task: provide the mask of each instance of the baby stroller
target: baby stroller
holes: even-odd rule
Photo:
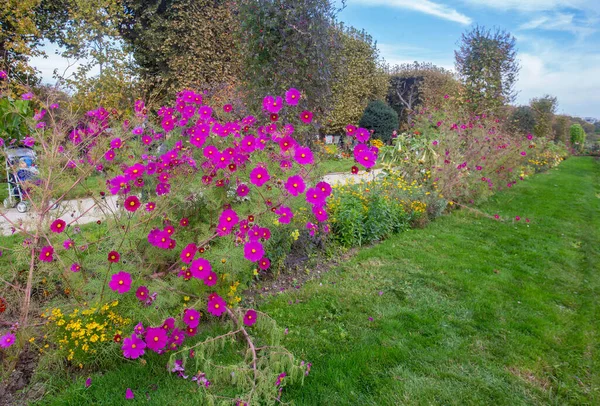
[[[29,180],[34,180],[38,177],[39,172],[36,166],[36,155],[32,148],[25,147],[8,147],[5,149],[6,161],[6,168],[8,188],[8,197],[4,199],[3,205],[6,209],[16,207],[18,212],[23,213],[29,211],[29,204],[26,200],[26,193],[23,189],[23,183]]]

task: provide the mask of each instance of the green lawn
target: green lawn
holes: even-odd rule
[[[557,170],[539,175],[500,194],[479,209],[488,213],[531,218],[531,223],[497,222],[465,210],[440,218],[425,229],[406,232],[376,246],[360,250],[356,256],[317,281],[263,303],[259,308],[273,316],[281,326],[290,329],[284,344],[301,358],[314,363],[305,385],[286,386],[282,400],[301,405],[491,404],[495,405],[600,404],[599,313],[600,273],[600,161],[589,158],[570,158]],[[147,365],[134,362],[92,376],[93,384],[88,390],[83,387],[84,376],[72,383],[50,378],[48,403],[57,405],[74,404],[187,404],[193,400],[194,385],[166,373],[164,359],[150,359]],[[137,390],[136,401],[126,402],[123,398],[126,386]]]

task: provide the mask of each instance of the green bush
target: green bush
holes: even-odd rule
[[[570,128],[570,139],[574,149],[580,152],[583,150],[585,143],[586,136],[585,132],[583,128],[580,124],[573,124]]]
[[[398,115],[396,111],[387,104],[379,99],[368,104],[359,123],[360,126],[373,131],[373,137],[387,143],[390,139],[394,130],[398,129]]]

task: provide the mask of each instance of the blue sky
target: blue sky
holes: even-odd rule
[[[367,31],[377,42],[382,55],[390,64],[418,61],[428,61],[447,68],[454,68],[454,53],[461,34],[475,24],[506,29],[517,38],[518,57],[522,67],[516,88],[519,92],[516,103],[527,104],[530,99],[547,93],[558,97],[559,113],[600,118],[600,0],[435,0],[347,0],[347,6],[338,17],[347,24]]]
[[[461,34],[475,24],[506,29],[517,38],[518,56],[522,66],[517,87],[519,94],[516,103],[527,104],[531,98],[549,94],[559,98],[559,113],[600,118],[600,0],[360,0],[347,0],[347,6],[339,15],[340,20],[359,29],[365,29],[378,43],[382,56],[391,64],[418,61],[431,62],[450,69],[454,67],[454,52]],[[31,63],[41,71],[45,82],[52,82],[52,72],[56,68],[62,71],[68,63],[54,54],[54,47],[47,46],[48,59],[34,58]]]

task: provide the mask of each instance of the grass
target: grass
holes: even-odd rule
[[[494,197],[479,209],[491,214],[500,213],[507,221],[497,222],[463,209],[439,219],[425,229],[409,231],[361,252],[319,280],[266,301],[259,307],[290,330],[284,344],[299,357],[313,362],[313,369],[304,386],[287,386],[282,399],[298,405],[479,404],[509,405],[530,404],[598,404],[600,400],[598,297],[600,286],[600,162],[588,157],[568,159],[558,170],[542,174]],[[194,386],[164,372],[164,359],[128,363],[92,376],[93,386],[84,390],[82,377],[75,382],[48,377],[49,393],[44,404],[123,404],[125,388],[132,387],[138,395],[132,404],[183,404],[193,399]],[[515,215],[532,219],[530,224],[512,221]],[[146,402],[146,391],[152,400]]]

